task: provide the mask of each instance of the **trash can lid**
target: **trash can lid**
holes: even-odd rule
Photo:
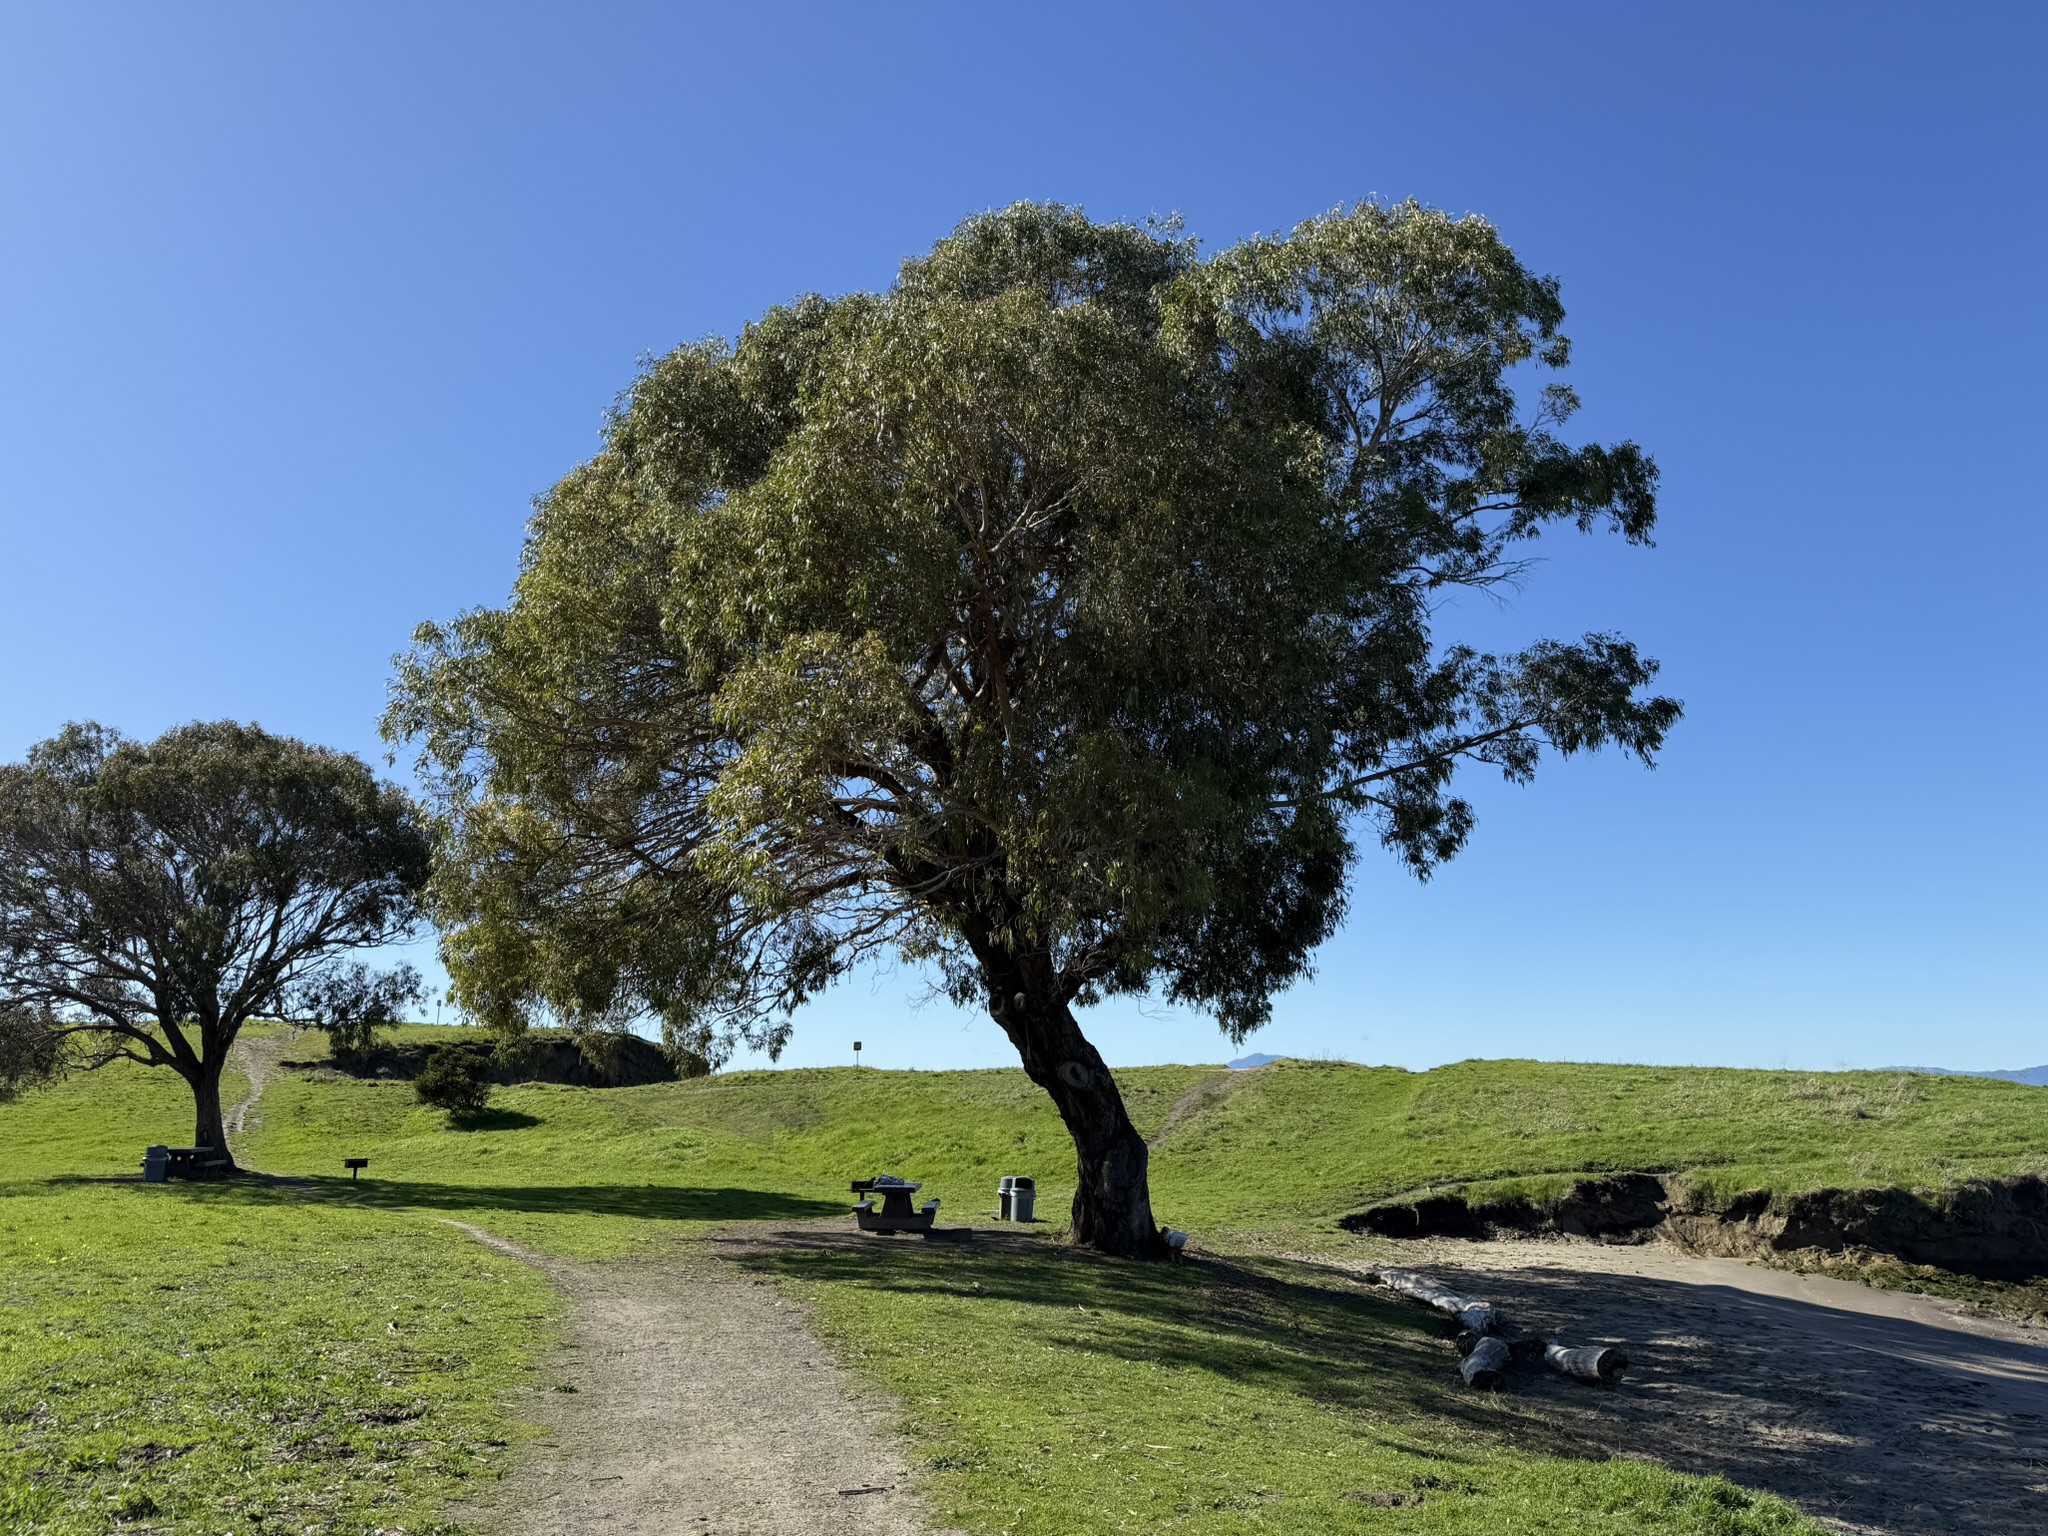
[[[1002,1176],[999,1182],[999,1192],[1010,1190],[1015,1185],[1016,1180],[1015,1176]]]
[[[1013,1176],[1010,1181],[1015,1189],[1035,1189],[1035,1182],[1031,1177],[1023,1176]]]

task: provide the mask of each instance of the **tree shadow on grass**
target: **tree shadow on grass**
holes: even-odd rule
[[[1990,1340],[1908,1319],[1839,1313],[1818,1300],[1771,1296],[1653,1276],[1604,1274],[1569,1267],[1486,1270],[1484,1251],[1446,1277],[1499,1303],[1534,1329],[1572,1340],[1624,1343],[1636,1363],[1619,1388],[1595,1389],[1536,1368],[1518,1371],[1499,1395],[1465,1391],[1443,1326],[1423,1309],[1365,1289],[1339,1266],[1269,1257],[1204,1257],[1179,1266],[1117,1262],[1022,1233],[976,1232],[973,1245],[885,1244],[837,1230],[723,1235],[715,1246],[753,1270],[916,1297],[932,1319],[989,1302],[1030,1308],[1029,1336],[1054,1348],[1249,1384],[1352,1416],[1360,1436],[1474,1471],[1483,1446],[1585,1462],[1644,1457],[1686,1474],[1723,1476],[1864,1529],[1914,1536],[1990,1536],[2039,1527],[2039,1469],[2048,1462],[2048,1346]]]
[[[451,1114],[448,1119],[449,1130],[467,1133],[525,1129],[543,1124],[540,1117],[521,1111],[495,1107],[468,1114]]]
[[[49,1180],[51,1184],[129,1185],[142,1197],[257,1205],[281,1201],[332,1200],[399,1209],[460,1212],[504,1212],[627,1217],[644,1220],[710,1222],[789,1221],[844,1213],[844,1204],[765,1190],[740,1188],[633,1185],[476,1185],[407,1181],[373,1177],[368,1171],[358,1181],[342,1176],[272,1176],[246,1173],[230,1179],[145,1185],[135,1177],[102,1179],[79,1176]]]
[[[937,1245],[881,1241],[814,1229],[730,1235],[715,1241],[721,1254],[756,1271],[937,1299],[1007,1302],[1040,1310],[1031,1335],[1046,1345],[1285,1391],[1327,1410],[1373,1415],[1388,1443],[1446,1460],[1462,1459],[1438,1442],[1425,1448],[1397,1430],[1384,1433],[1388,1410],[1456,1421],[1497,1436],[1499,1408],[1459,1385],[1456,1354],[1440,1321],[1408,1304],[1366,1293],[1343,1271],[1311,1263],[1273,1258],[1200,1258],[1176,1265],[1116,1261],[1027,1234],[977,1231],[972,1243]],[[1527,1448],[1572,1455],[1568,1441]]]
[[[844,1202],[820,1200],[775,1191],[732,1187],[699,1187],[652,1185],[553,1185],[519,1186],[471,1185],[379,1180],[373,1194],[358,1184],[355,1197],[420,1209],[599,1215],[680,1221],[745,1221],[802,1219],[844,1213]],[[326,1182],[336,1194],[350,1193],[349,1182],[338,1178]]]

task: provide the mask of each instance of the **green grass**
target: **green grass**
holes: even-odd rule
[[[558,1299],[527,1267],[495,1257],[450,1228],[402,1214],[308,1201],[293,1190],[252,1181],[148,1186],[108,1177],[131,1172],[145,1143],[189,1135],[190,1095],[171,1075],[117,1067],[0,1111],[7,1181],[0,1184],[0,1530],[53,1536],[114,1531],[353,1533],[434,1530],[434,1512],[471,1479],[496,1472],[520,1433],[512,1400],[553,1335]]]
[[[942,1517],[977,1535],[1126,1531],[1670,1532],[1733,1536],[1815,1530],[1776,1502],[1632,1461],[1585,1462],[1515,1402],[1456,1391],[1447,1347],[1412,1310],[1376,1303],[1338,1272],[1273,1252],[1350,1243],[1335,1219],[1377,1200],[1427,1188],[1544,1194],[1586,1171],[1677,1171],[1703,1196],[1848,1184],[1934,1185],[2048,1166],[2048,1130],[2034,1089],[1963,1079],[1478,1063],[1423,1074],[1298,1062],[1225,1078],[1213,1068],[1159,1067],[1118,1074],[1142,1131],[1189,1104],[1153,1158],[1159,1216],[1196,1233],[1204,1261],[1175,1269],[1100,1263],[1031,1233],[989,1232],[963,1246],[827,1242],[845,1219],[848,1178],[884,1170],[923,1180],[952,1225],[989,1207],[1000,1174],[1033,1173],[1055,1224],[1071,1195],[1071,1148],[1047,1100],[1017,1072],[775,1071],[605,1092],[536,1085],[498,1091],[493,1112],[466,1130],[415,1104],[409,1084],[350,1080],[320,1068],[318,1036],[294,1047],[309,1065],[273,1078],[243,1158],[306,1183],[145,1187],[125,1181],[146,1142],[187,1138],[183,1086],[162,1074],[110,1073],[1,1110],[0,1292],[0,1527],[40,1532],[424,1531],[462,1487],[503,1467],[518,1400],[555,1328],[555,1301],[530,1271],[485,1252],[433,1217],[459,1216],[561,1256],[593,1259],[686,1246],[737,1221],[795,1237],[749,1248],[747,1260],[803,1297],[851,1366],[899,1398],[919,1477]],[[340,1173],[351,1156],[372,1160],[359,1186]]]
[[[1969,1178],[2048,1168],[2048,1119],[2041,1090],[1998,1081],[1879,1072],[1813,1073],[1492,1061],[1461,1063],[1426,1073],[1309,1063],[1279,1063],[1177,1134],[1154,1161],[1157,1185],[1188,1205],[1197,1221],[1243,1229],[1271,1224],[1277,1217],[1320,1218],[1423,1189],[1462,1188],[1481,1196],[1554,1194],[1581,1173],[1631,1171],[1676,1173],[1709,1203],[1749,1189],[1793,1193],[1833,1186],[1947,1187]],[[1275,1176],[1256,1190],[1234,1176],[1247,1166]]]
[[[845,1215],[849,1179],[885,1170],[925,1182],[921,1198],[939,1197],[948,1222],[994,1206],[996,1181],[1006,1172],[1040,1175],[1042,1208],[1058,1211],[1071,1199],[1072,1145],[1044,1094],[1017,1072],[899,1073],[848,1069],[736,1073],[679,1083],[599,1092],[544,1084],[497,1089],[488,1114],[470,1128],[453,1129],[446,1114],[418,1106],[410,1085],[295,1072],[271,1083],[248,1154],[263,1168],[340,1183],[343,1157],[369,1157],[360,1195],[482,1221],[515,1239],[567,1256],[605,1258],[737,1220]],[[1159,1125],[1182,1090],[1205,1075],[1198,1067],[1149,1068],[1126,1086],[1134,1116],[1142,1130]],[[318,1063],[325,1047],[307,1036],[302,1057]],[[402,1038],[434,1039],[436,1031],[418,1026]]]
[[[1220,1081],[1232,1088],[1180,1123],[1153,1156],[1154,1207],[1163,1221],[1201,1234],[1312,1233],[1375,1201],[1425,1189],[1464,1188],[1481,1195],[1553,1193],[1584,1172],[1674,1171],[1709,1202],[1752,1188],[1789,1193],[1842,1184],[1930,1187],[2048,1167],[2048,1122],[2040,1090],[1996,1081],[1883,1073],[1822,1074],[1504,1062],[1467,1062],[1428,1073],[1287,1061],[1248,1075],[1177,1065],[1118,1073],[1139,1130],[1153,1133],[1187,1089]],[[253,1151],[263,1167],[332,1178],[346,1155],[369,1155],[379,1197],[494,1218],[506,1233],[569,1254],[603,1256],[722,1220],[843,1212],[848,1177],[885,1170],[921,1180],[951,1221],[991,1207],[1000,1175],[1029,1172],[1040,1180],[1040,1212],[1057,1218],[1071,1200],[1072,1148],[1047,1098],[1017,1071],[903,1073],[843,1068],[747,1073],[602,1093],[543,1085],[498,1090],[494,1114],[475,1130],[451,1131],[444,1115],[417,1107],[408,1085],[295,1074],[270,1089]]]
[[[1633,1460],[1586,1461],[1511,1397],[1479,1398],[1455,1386],[1454,1354],[1424,1314],[1374,1298],[1322,1266],[1258,1256],[1144,1267],[1092,1259],[1039,1238],[992,1234],[970,1245],[796,1243],[758,1251],[751,1261],[805,1298],[844,1358],[899,1399],[922,1484],[941,1522],[981,1536],[1068,1536],[1072,1533],[1171,1532],[1194,1536],[1394,1531],[1452,1536],[1821,1536],[1788,1506],[1717,1480],[1685,1477]]]

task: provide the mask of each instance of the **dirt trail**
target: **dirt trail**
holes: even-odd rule
[[[1501,1400],[1504,1412],[1533,1415],[1580,1452],[1647,1457],[1681,1471],[1722,1474],[1745,1486],[1780,1494],[1838,1530],[1872,1536],[2011,1536],[2048,1527],[2048,1332],[1968,1315],[1958,1304],[1725,1260],[1691,1258],[1665,1246],[1609,1247],[1588,1242],[1435,1242],[1400,1245],[1398,1263],[1427,1271],[1500,1305],[1531,1329],[1572,1342],[1619,1344],[1634,1362],[1626,1381],[1615,1390],[1590,1389],[1544,1373],[1521,1374]]]
[[[472,1224],[450,1221],[482,1244],[538,1268],[572,1303],[568,1335],[535,1410],[544,1435],[503,1482],[448,1516],[496,1536],[558,1536],[564,1532],[635,1536],[935,1536],[914,1496],[886,1404],[855,1394],[797,1306],[723,1262],[575,1264],[546,1258]],[[267,1082],[296,1043],[293,1035],[240,1041],[234,1063],[249,1078],[250,1092],[226,1117],[230,1135],[242,1137]]]
[[[229,1063],[243,1073],[250,1087],[244,1098],[226,1113],[223,1121],[229,1137],[239,1138],[246,1134],[248,1116],[260,1099],[269,1078],[297,1045],[301,1031],[295,1028],[287,1033],[257,1037],[243,1036],[237,1039]]]
[[[612,1536],[924,1536],[930,1529],[908,1487],[908,1471],[882,1405],[855,1394],[796,1306],[721,1262],[568,1264],[526,1252],[481,1229],[455,1222],[490,1247],[537,1265],[572,1301],[566,1346],[551,1369],[557,1389],[542,1397],[543,1439],[501,1485],[451,1516],[502,1536],[544,1536],[590,1531]]]
[[[1179,1095],[1159,1127],[1147,1140],[1147,1149],[1155,1151],[1186,1123],[1227,1099],[1253,1080],[1259,1070],[1221,1068],[1199,1079]]]

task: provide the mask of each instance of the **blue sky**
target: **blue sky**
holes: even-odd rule
[[[1745,1064],[2010,1066],[2048,1060],[2048,997],[2041,445],[2047,12],[2036,6],[1037,5],[1032,7],[75,5],[0,11],[0,759],[86,716],[147,736],[187,718],[233,716],[372,755],[390,659],[416,622],[505,596],[529,499],[594,448],[602,412],[645,354],[740,324],[796,293],[874,287],[968,212],[1020,198],[1058,198],[1116,218],[1178,211],[1213,246],[1370,194],[1485,214],[1535,268],[1562,278],[1587,436],[1640,440],[1665,472],[1659,548],[1562,538],[1512,607],[1470,603],[1446,623],[1486,645],[1613,626],[1659,657],[1689,712],[1654,774],[1611,760],[1554,764],[1528,790],[1472,781],[1483,820],[1471,849],[1425,888],[1368,851],[1345,928],[1252,1048],[1420,1066],[1474,1055]],[[915,975],[862,975],[808,1011],[785,1061],[843,1061],[857,1036],[875,1064],[932,1067],[1009,1061],[992,1023],[918,998]],[[1089,1025],[1112,1062],[1221,1059],[1226,1047],[1204,1018],[1138,1005],[1098,1010]]]

